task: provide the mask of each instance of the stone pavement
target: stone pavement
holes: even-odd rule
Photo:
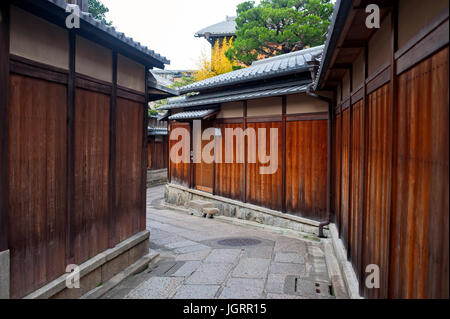
[[[334,298],[331,283],[329,278],[322,244],[318,241],[309,241],[285,236],[263,229],[256,229],[228,223],[220,220],[191,216],[182,211],[178,211],[161,206],[164,193],[164,186],[151,188],[147,192],[147,227],[151,230],[150,247],[152,253],[160,253],[159,261],[153,264],[145,271],[128,279],[107,294],[104,298],[133,298],[156,299],[178,298],[185,299],[211,299],[215,298],[246,299],[261,299],[266,298],[277,299]]]

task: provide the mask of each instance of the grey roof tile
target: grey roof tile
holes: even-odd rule
[[[185,86],[178,90],[182,94],[231,85],[257,80],[259,80],[301,72],[308,71],[310,67],[307,63],[313,61],[316,56],[320,55],[323,51],[324,46],[319,46],[282,55],[254,62],[250,67],[227,73]]]
[[[235,35],[236,31],[236,23],[235,21],[236,17],[227,17],[227,19],[226,20],[216,24],[207,27],[199,31],[194,35],[197,37],[201,37],[205,36],[206,33],[208,33],[212,36],[231,36]]]
[[[169,120],[180,120],[197,119],[201,119],[207,116],[212,114],[218,110],[217,108],[213,109],[210,109],[198,110],[181,112],[171,116],[169,116]]]
[[[310,81],[302,81],[300,82],[293,82],[282,84],[275,84],[261,86],[257,88],[228,90],[228,91],[205,94],[188,95],[180,97],[168,99],[168,103],[160,108],[162,110],[166,110],[183,108],[201,106],[212,105],[222,103],[238,101],[267,97],[293,94],[306,92],[308,85],[310,85]]]

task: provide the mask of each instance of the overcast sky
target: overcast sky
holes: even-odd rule
[[[100,0],[111,10],[107,15],[107,19],[112,20],[116,29],[135,39],[160,54],[168,58],[172,62],[165,69],[196,69],[198,60],[203,49],[209,56],[210,44],[203,38],[195,38],[194,34],[205,27],[225,20],[226,16],[236,16],[236,5],[246,0],[126,0]]]

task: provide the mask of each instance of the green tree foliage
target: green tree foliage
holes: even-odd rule
[[[250,65],[255,60],[292,52],[323,44],[325,41],[333,9],[333,5],[330,0],[263,0],[256,6],[254,1],[247,1],[237,6],[237,24],[236,39],[233,47],[228,50],[226,54],[230,60],[236,60],[246,65]]]
[[[88,10],[93,16],[95,18],[102,21],[103,22],[107,25],[112,25],[112,22],[106,20],[106,15],[109,11],[109,10],[101,1],[97,0],[88,0]]]

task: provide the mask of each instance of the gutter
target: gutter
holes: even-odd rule
[[[306,94],[307,95],[320,100],[324,101],[328,103],[328,141],[327,150],[328,154],[327,159],[327,206],[328,218],[326,221],[319,223],[319,238],[326,238],[324,234],[324,227],[331,224],[331,153],[332,131],[332,126],[333,104],[333,100],[327,97],[312,92],[316,80],[314,75],[313,77],[313,82],[307,87]],[[311,73],[316,75],[317,64],[311,66]]]

